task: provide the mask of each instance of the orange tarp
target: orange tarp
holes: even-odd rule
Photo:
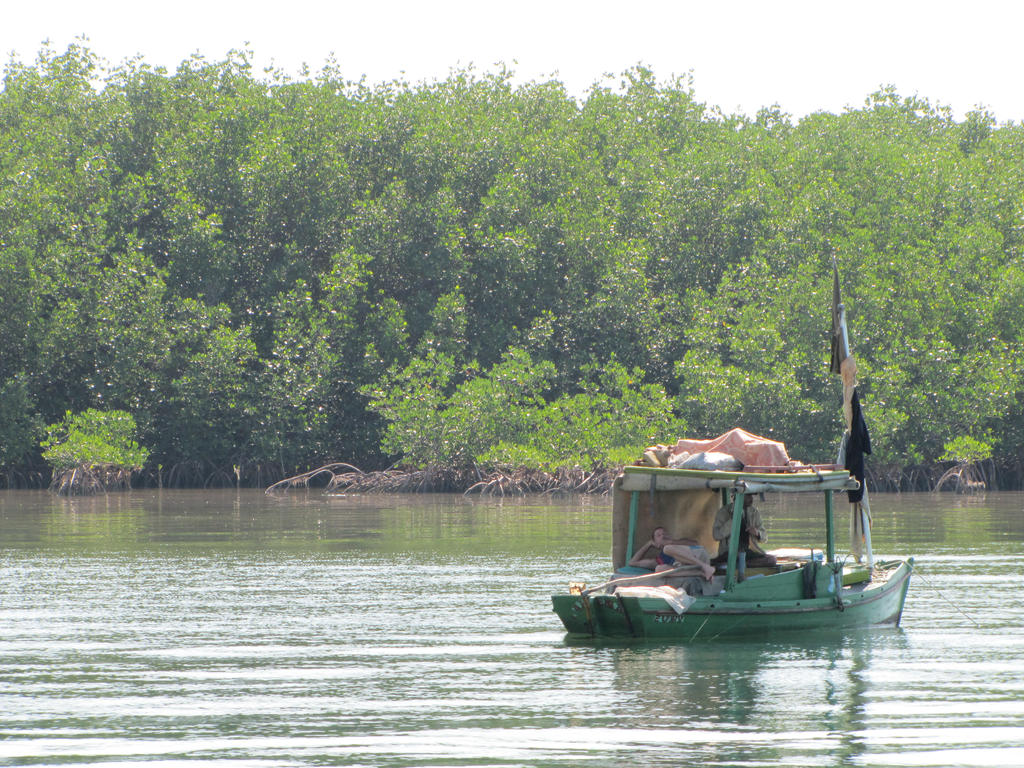
[[[703,440],[681,439],[671,449],[672,456],[682,453],[694,454],[702,452],[717,452],[729,454],[739,460],[745,466],[782,467],[790,466],[791,462],[784,444],[750,433],[737,427],[717,437]]]

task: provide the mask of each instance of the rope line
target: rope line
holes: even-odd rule
[[[920,577],[925,584],[935,591],[939,596],[971,622],[972,622],[977,629],[982,627],[973,617],[968,614],[954,602],[943,594],[942,592],[919,572],[915,565],[910,564],[911,572]]]

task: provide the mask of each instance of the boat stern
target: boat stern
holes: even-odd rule
[[[553,611],[558,615],[568,633],[572,635],[590,637],[635,637],[639,635],[633,625],[634,620],[627,611],[626,601],[615,593],[607,593],[589,594],[583,589],[583,585],[571,584],[569,594],[557,594],[552,596]]]
[[[568,633],[575,635],[595,636],[595,631],[591,608],[589,604],[589,598],[585,596],[569,594],[558,594],[552,596],[553,611],[558,615]]]

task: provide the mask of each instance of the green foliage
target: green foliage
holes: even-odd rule
[[[945,443],[944,452],[939,459],[943,461],[953,461],[959,464],[971,464],[989,460],[992,456],[992,447],[986,443],[966,435],[961,435]]]
[[[136,429],[135,420],[129,413],[122,411],[103,411],[90,409],[76,414],[67,411],[62,421],[46,426],[46,438],[41,444],[43,458],[58,472],[80,466],[112,465],[135,469],[141,468],[147,461],[149,452],[146,448],[140,447],[134,438]]]
[[[173,412],[170,417],[176,437],[176,447],[182,460],[202,455],[215,464],[239,464],[248,459],[259,406],[256,391],[258,367],[255,347],[247,327],[236,329],[221,326],[213,329],[202,348],[189,357],[180,376],[171,383]]]
[[[42,424],[37,414],[26,377],[22,374],[0,384],[0,462],[0,466],[15,465],[25,461],[36,447],[42,431]]]
[[[670,401],[660,385],[642,384],[643,372],[638,369],[629,371],[614,360],[601,367],[594,366],[587,371],[591,379],[578,394],[562,396],[545,403],[532,415],[530,428],[512,439],[506,438],[477,458],[482,463],[514,467],[521,464],[547,470],[575,466],[590,469],[634,461],[644,447],[656,442],[674,440],[684,433],[684,424],[673,416]]]
[[[543,401],[541,395],[548,387],[555,368],[549,361],[535,365],[524,351],[513,350],[484,377],[475,364],[461,372],[454,366],[452,357],[430,349],[425,357],[415,359],[399,373],[388,377],[384,388],[373,391],[369,406],[387,421],[382,445],[385,451],[403,457],[405,462],[418,467],[433,465],[470,466],[476,456],[501,440],[520,435],[532,426],[531,415]]]
[[[581,392],[548,399],[556,368],[549,362],[535,363],[524,350],[513,349],[484,375],[474,367],[461,373],[468,377],[459,384],[450,358],[432,352],[424,359],[417,359],[393,379],[391,387],[377,392],[369,405],[387,419],[384,447],[414,466],[444,465],[464,467],[478,464],[554,469],[565,466],[600,467],[627,454],[633,458],[647,444],[681,433],[681,424],[671,416],[671,404],[660,385],[642,384],[643,371],[629,371],[614,361],[587,369]]]
[[[0,463],[9,468],[38,461],[39,426],[88,409],[130,411],[156,463],[273,466],[280,472],[335,459],[370,468],[400,459],[410,464],[593,465],[683,433],[704,437],[735,425],[779,438],[804,460],[829,460],[841,427],[838,381],[826,373],[832,255],[838,258],[875,460],[891,467],[938,461],[950,435],[988,435],[994,461],[1024,477],[1024,337],[1019,318],[1024,301],[1024,126],[998,123],[980,109],[957,122],[947,109],[882,88],[857,109],[794,120],[777,106],[747,118],[699,102],[688,77],[662,82],[642,66],[597,83],[580,103],[556,81],[516,84],[513,72],[454,71],[444,80],[419,84],[347,82],[332,63],[301,81],[253,71],[250,51],[233,51],[220,62],[193,56],[171,73],[133,59],[111,70],[84,46],[43,50],[33,63],[8,62],[0,95],[0,376]]]

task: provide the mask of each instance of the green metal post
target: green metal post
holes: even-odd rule
[[[634,541],[638,515],[638,511],[639,491],[632,491],[631,496],[629,515],[629,523],[628,536],[626,550],[626,560],[624,564],[628,564],[634,553]]]
[[[825,495],[826,531],[826,556],[827,562],[831,564],[834,560],[835,556],[835,529],[834,525],[833,492],[830,490],[826,490]]]
[[[733,503],[732,526],[729,544],[729,550],[727,558],[726,590],[731,589],[736,585],[737,558],[743,519],[743,509],[744,493],[737,492]]]

